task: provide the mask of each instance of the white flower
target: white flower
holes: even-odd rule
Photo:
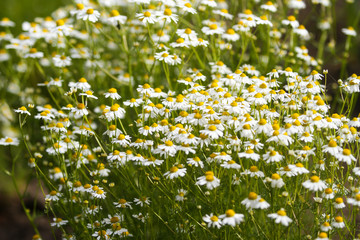
[[[303,187],[315,192],[318,191],[324,191],[322,190],[326,189],[326,184],[317,176],[312,176],[310,179],[302,183]]]
[[[110,12],[110,16],[107,20],[109,23],[115,26],[117,26],[119,24],[125,24],[127,19],[127,16],[120,15],[120,13],[116,10],[115,9]]]
[[[208,136],[212,139],[217,139],[223,136],[223,132],[218,129],[217,128],[215,125],[211,125],[207,128],[209,129],[201,130],[200,129],[200,133],[201,133]]]
[[[286,214],[285,210],[284,209],[280,209],[277,213],[268,214],[268,217],[273,219],[276,221],[274,222],[278,224],[280,223],[285,226],[288,226],[293,220],[289,218]]]
[[[355,37],[357,34],[353,27],[349,26],[351,27],[345,28],[343,28],[342,31],[345,35],[350,36],[351,36]]]
[[[250,192],[247,198],[242,201],[241,204],[243,204],[247,209],[252,208],[250,209],[254,209],[258,208],[259,200],[262,198],[259,195],[254,192]]]
[[[3,137],[5,138],[1,138],[0,141],[0,145],[7,146],[11,145],[15,146],[19,145],[19,140],[17,138]]]
[[[266,10],[272,12],[276,12],[277,10],[276,6],[274,6],[274,4],[270,1],[266,2],[266,3],[261,5],[260,8],[264,10]]]
[[[185,168],[178,168],[178,166],[174,166],[169,169],[171,170],[167,172],[163,175],[166,177],[170,179],[172,179],[185,176],[187,169]]]
[[[289,17],[285,20],[282,20],[282,24],[290,26],[295,29],[299,27],[299,23],[294,16],[287,16]]]
[[[220,179],[219,179],[215,177],[213,172],[211,171],[207,171],[205,174],[205,176],[198,177],[197,180],[196,184],[202,186],[202,185],[206,185],[206,187],[210,190],[211,190],[220,186]]]
[[[348,204],[353,205],[355,207],[360,207],[360,194],[355,195],[355,198],[348,198],[347,200]]]
[[[336,216],[335,218],[335,222],[334,220],[331,225],[335,228],[344,228],[345,226],[345,224],[343,220],[343,217],[339,216]]]
[[[170,55],[168,51],[165,51],[167,50],[161,52],[155,53],[155,59],[160,60],[158,61],[163,61],[168,64],[173,65],[174,63],[173,55]]]
[[[53,222],[49,225],[53,226],[60,227],[67,224],[68,222],[68,220],[64,220],[60,218],[53,218]]]
[[[160,20],[164,20],[169,22],[174,21],[172,22],[177,23],[178,19],[178,15],[177,14],[173,14],[171,10],[172,9],[166,8],[165,9],[163,12],[159,12],[157,15],[158,19]]]
[[[227,209],[229,210],[226,210],[225,214],[219,216],[219,217],[222,221],[222,224],[225,225],[229,225],[234,227],[238,224],[239,224],[244,221],[244,215],[242,214],[235,213],[235,211],[231,209]]]
[[[148,24],[153,24],[158,21],[157,20],[156,16],[153,16],[150,11],[146,11],[143,13],[138,13],[136,14],[136,18],[137,18],[142,22],[145,24],[150,23]]]
[[[207,214],[202,218],[204,222],[205,222],[209,225],[207,225],[209,228],[212,227],[220,228],[222,224],[222,222],[215,214],[214,216],[212,212],[210,215]]]
[[[272,173],[271,182],[271,187],[274,188],[280,188],[284,186],[285,184],[283,180],[280,176],[279,174],[275,173],[273,175]]]
[[[55,66],[58,67],[66,67],[71,65],[71,58],[67,56],[63,55],[55,55],[55,57],[53,57],[53,61]]]
[[[17,113],[24,114],[28,114],[30,116],[31,115],[29,111],[27,110],[25,106],[23,106],[17,109],[15,109],[13,110]]]
[[[88,20],[91,22],[96,23],[100,16],[100,12],[91,8],[88,8],[83,10],[77,14],[77,19],[81,19],[85,21]]]

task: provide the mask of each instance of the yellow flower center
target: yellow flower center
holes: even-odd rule
[[[90,8],[86,11],[87,15],[88,13],[89,15],[94,13],[94,9]]]
[[[164,15],[169,16],[173,15],[172,14],[172,13],[171,9],[167,8],[164,10]]]
[[[235,211],[231,209],[229,209],[225,212],[226,216],[227,217],[231,217],[235,216]]]
[[[280,216],[286,216],[286,212],[284,210],[280,210],[276,212],[278,213],[277,214]]]
[[[250,192],[248,196],[248,199],[253,200],[257,199],[258,195],[254,192]]]
[[[145,16],[143,17],[150,17],[151,15],[151,13],[147,11],[146,12],[145,11],[143,15]]]
[[[319,182],[320,178],[317,176],[313,176],[309,179],[312,180],[310,181],[314,183]]]

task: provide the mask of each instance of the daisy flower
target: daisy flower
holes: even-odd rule
[[[174,63],[173,55],[170,55],[168,51],[165,51],[167,50],[161,52],[155,53],[155,59],[160,60],[158,61],[163,61],[168,64],[173,65]]]
[[[251,177],[256,177],[261,178],[265,177],[264,173],[263,172],[259,170],[257,166],[251,166],[250,169],[246,169],[245,171],[240,174],[245,175],[249,175]]]
[[[259,201],[262,198],[254,192],[250,192],[247,198],[242,201],[241,204],[243,204],[247,209],[251,208],[252,209],[256,209],[258,207]]]
[[[175,201],[181,201],[181,202],[185,200],[185,196],[187,193],[187,191],[183,189],[179,189],[178,192],[178,193],[175,198]]]
[[[19,144],[19,140],[17,138],[3,137],[5,138],[1,138],[0,141],[0,145],[7,146],[11,145],[15,146],[18,146]]]
[[[31,48],[27,54],[25,54],[24,58],[41,58],[45,55],[43,54],[45,53],[37,51],[37,49],[35,48]]]
[[[5,27],[13,27],[15,26],[15,22],[11,21],[9,18],[5,17],[1,19],[0,22],[0,26]]]
[[[324,222],[320,227],[321,231],[326,232],[330,231],[332,228],[329,222]]]
[[[177,1],[177,6],[185,12],[193,14],[195,14],[198,12],[193,8],[191,3],[186,1]]]
[[[113,10],[110,12],[110,16],[107,20],[109,23],[115,26],[117,26],[119,24],[125,24],[127,19],[127,16],[120,15],[120,14],[117,10]]]
[[[30,117],[31,114],[30,113],[25,106],[23,106],[17,109],[14,109],[14,112],[22,114],[28,114]]]
[[[273,175],[272,173],[271,180],[271,187],[274,188],[280,188],[284,186],[285,184],[283,180],[280,176],[279,174],[275,173]]]
[[[340,152],[341,151],[341,147],[338,146],[336,141],[334,140],[330,140],[328,144],[328,145],[323,146],[322,148],[323,148],[322,152],[331,154],[331,155],[336,157]]]
[[[100,17],[100,12],[91,8],[89,8],[85,10],[78,13],[77,18],[80,19],[85,20],[83,21],[89,20],[89,21],[94,23],[97,22]]]
[[[107,91],[109,92],[104,93],[105,98],[110,98],[114,100],[117,100],[121,98],[121,96],[117,93],[117,89],[113,88],[111,88]]]
[[[153,24],[158,21],[157,20],[156,16],[154,16],[149,12],[151,11],[146,11],[142,13],[137,13],[136,16],[139,20],[145,24]]]
[[[71,65],[71,58],[67,56],[63,55],[58,55],[60,54],[56,55],[53,58],[54,65],[61,68],[66,67]]]
[[[353,27],[349,26],[351,27],[345,28],[343,28],[342,31],[345,35],[350,36],[351,36],[355,37],[357,34]]]
[[[360,194],[355,195],[355,198],[349,198],[347,199],[347,203],[354,206],[355,207],[360,207]]]
[[[219,217],[222,221],[222,224],[225,225],[229,225],[234,227],[238,224],[239,224],[244,221],[244,216],[245,215],[236,213],[233,209],[230,209],[226,210],[225,214],[219,216]]]
[[[217,139],[223,136],[223,132],[218,129],[217,128],[215,125],[210,125],[207,129],[204,130],[200,130],[200,134],[201,133],[208,136],[212,139]]]
[[[345,226],[345,224],[343,220],[343,217],[339,216],[336,216],[334,220],[331,225],[335,228],[344,228]]]
[[[345,208],[345,204],[344,203],[343,198],[339,197],[340,198],[336,198],[334,203],[333,204],[335,209],[340,209]]]
[[[219,179],[215,177],[213,172],[211,171],[207,171],[205,174],[205,176],[198,177],[197,180],[196,184],[202,186],[202,185],[206,185],[206,187],[210,190],[211,190],[220,186],[220,179]]]
[[[326,184],[317,176],[312,176],[310,179],[302,183],[302,186],[305,188],[315,192],[318,191],[324,191],[322,190],[326,189]]]
[[[328,236],[326,232],[322,232],[320,233],[319,234],[317,238],[314,239],[317,240],[329,240]]]
[[[68,220],[64,220],[60,218],[53,218],[53,221],[50,225],[54,227],[55,226],[59,228],[60,227],[67,224],[68,222]]]
[[[52,191],[48,194],[45,196],[45,200],[48,201],[58,201],[62,195],[62,194],[54,190]]]
[[[213,227],[220,228],[222,224],[222,222],[215,214],[214,216],[212,212],[210,215],[207,214],[202,218],[204,222],[208,224],[207,226],[210,228]]]
[[[285,226],[287,227],[293,220],[289,218],[286,214],[285,210],[283,209],[281,209],[275,213],[268,214],[268,217],[275,220],[275,223],[279,224],[280,223]]]
[[[260,8],[267,11],[272,12],[276,12],[277,10],[276,6],[270,1],[266,2],[266,3],[261,5]]]
[[[136,205],[140,205],[142,207],[145,205],[150,205],[150,201],[151,202],[149,197],[146,197],[144,196],[140,198],[134,198],[134,201],[133,201]]]
[[[339,153],[335,156],[340,162],[345,162],[348,164],[346,165],[351,165],[352,162],[356,162],[356,158],[351,154],[351,150],[349,149],[343,149],[343,151]]]
[[[128,208],[132,209],[131,202],[128,202],[126,199],[122,198],[117,202],[115,202],[113,203],[116,208]]]
[[[159,20],[164,20],[169,22],[174,21],[172,22],[177,23],[178,19],[178,15],[172,13],[171,9],[167,8],[165,8],[165,10],[157,15]]]
[[[174,166],[169,169],[171,170],[167,172],[163,175],[166,177],[170,179],[172,179],[180,177],[184,177],[186,173],[187,169],[185,168],[178,168],[178,166]]]
[[[298,28],[300,24],[299,23],[296,19],[295,16],[291,16],[293,15],[289,16],[288,17],[288,18],[284,20],[282,20],[282,24],[290,26],[294,29]]]

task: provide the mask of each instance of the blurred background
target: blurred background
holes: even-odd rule
[[[10,177],[2,170],[10,168],[11,159],[9,159],[9,148],[2,148],[0,151],[0,167],[1,171],[0,176],[0,240],[20,240],[31,239],[35,233],[23,210],[18,197],[15,192],[13,184]],[[71,0],[1,0],[0,15],[0,19],[7,17],[16,23],[16,27],[12,31],[15,36],[21,33],[21,24],[25,21],[33,21],[35,17],[44,17],[48,16],[59,7],[71,3]],[[26,186],[28,193],[24,199],[25,206],[29,209],[35,209],[36,213],[40,217],[36,219],[36,223],[42,235],[43,240],[60,239],[59,234],[51,231],[48,218],[44,211],[44,198],[38,186],[38,181],[31,178],[28,173],[29,168],[17,166],[16,173],[17,183],[22,193]],[[2,113],[6,112],[6,109],[1,108],[0,111]],[[15,150],[10,156],[17,154]],[[0,107],[4,106],[0,102]]]

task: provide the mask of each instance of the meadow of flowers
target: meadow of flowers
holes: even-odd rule
[[[20,136],[12,135],[15,131],[2,129],[0,145],[12,158],[11,167],[5,171],[12,178],[21,201],[26,193],[19,190],[15,180],[18,167],[26,168],[39,182],[45,201],[45,210],[51,226],[60,230],[64,239],[117,239],[124,238],[149,239],[357,239],[359,233],[360,184],[358,114],[355,109],[359,93],[360,76],[347,72],[347,61],[351,55],[359,17],[350,19],[349,25],[340,30],[346,44],[335,45],[336,15],[335,1],[325,0],[251,1],[193,0],[75,0],[74,4],[58,9],[49,17],[23,23],[21,35],[13,36],[11,30],[15,23],[4,17],[0,22],[0,53],[2,110],[12,126],[16,123]],[[340,76],[333,75],[332,69],[323,69],[322,63],[331,60],[340,63]],[[36,232],[32,239],[42,239],[36,223],[36,214],[24,209]],[[313,10],[306,13],[319,24],[306,26],[305,6]],[[316,47],[312,57],[308,44]],[[356,7],[356,3],[349,1],[345,5]]]

